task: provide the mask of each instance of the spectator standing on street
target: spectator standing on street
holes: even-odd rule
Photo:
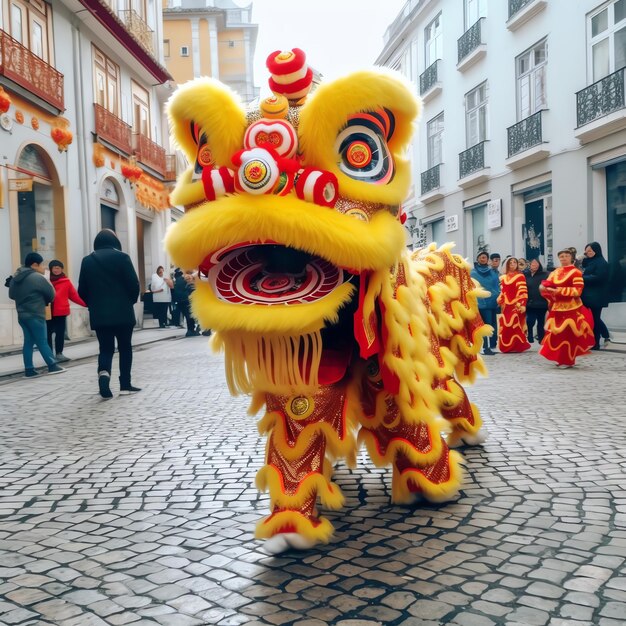
[[[492,327],[494,331],[491,336],[487,336],[483,338],[483,355],[493,355],[497,339],[497,325],[496,318],[498,305],[497,304],[497,299],[499,295],[499,278],[497,273],[489,264],[489,257],[486,251],[482,251],[478,253],[474,268],[471,272],[471,277],[477,281],[483,289],[489,292],[489,296],[482,298],[478,298],[478,305],[479,311],[484,322]]]
[[[165,328],[167,324],[167,312],[171,302],[171,290],[173,286],[172,280],[168,277],[164,275],[164,270],[163,266],[159,266],[154,274],[152,275],[150,289],[153,295],[153,308],[159,322],[159,328]]]
[[[493,270],[494,269],[499,275],[501,262],[501,257],[499,253],[492,253],[490,256],[490,264]]]
[[[544,271],[539,259],[532,259],[529,266],[529,271],[525,275],[526,282],[528,293],[528,301],[526,307],[526,318],[528,337],[529,343],[534,343],[535,332],[534,329],[535,323],[537,326],[537,338],[540,344],[543,340],[544,334],[545,317],[548,307],[547,301],[540,293],[539,289],[542,281],[548,279],[548,272]]]
[[[528,294],[524,276],[518,269],[518,260],[512,256],[506,263],[503,274],[499,278],[501,292],[497,299],[502,311],[498,332],[498,346],[500,351],[504,353],[522,352],[530,348],[526,335],[526,306]]]
[[[121,251],[121,243],[112,230],[104,229],[94,239],[94,251],[83,259],[80,272],[78,293],[87,305],[89,309],[91,327],[96,333],[99,342],[98,373],[99,393],[104,398],[111,398],[110,381],[115,344],[116,340],[119,353],[120,385],[120,396],[141,390],[131,384],[132,352],[132,334],[136,321],[133,306],[137,301],[140,289],[138,278],[129,256]]]
[[[521,258],[517,259],[518,265],[518,271],[524,274],[526,274],[528,271],[529,262],[525,258],[521,257]]]
[[[47,338],[50,348],[53,349],[52,336],[55,338],[54,345],[57,362],[64,362],[69,360],[63,353],[66,328],[66,320],[70,313],[70,300],[82,306],[86,306],[85,302],[81,299],[71,281],[63,272],[64,266],[62,262],[58,260],[52,260],[48,265],[50,272],[50,279],[55,291],[55,297],[52,303],[51,311],[52,315],[50,320],[47,320]]]
[[[196,329],[196,322],[191,313],[190,302],[190,296],[193,291],[194,285],[194,279],[191,272],[184,273],[178,268],[175,273],[175,279],[173,292],[177,303],[177,308],[183,316],[187,327],[186,337],[195,336],[201,335]]]
[[[22,352],[26,377],[33,377],[38,375],[33,363],[33,346],[37,346],[47,366],[49,374],[64,373],[65,369],[58,366],[47,340],[46,325],[46,306],[52,302],[55,296],[55,290],[43,275],[45,270],[42,256],[34,251],[26,255],[23,266],[16,271],[9,284],[9,297],[15,300],[19,326],[23,329],[24,339]]]
[[[574,266],[574,257],[570,247],[557,252],[561,266],[553,271],[548,278],[541,283],[540,292],[548,300],[549,311],[545,329],[546,333],[539,353],[547,359],[555,361],[557,366],[573,367],[577,357],[588,352],[594,344],[593,321],[591,313],[582,303],[581,299],[584,283],[581,271]]]
[[[582,297],[583,304],[591,310],[594,321],[595,346],[591,349],[600,350],[600,338],[604,338],[604,346],[609,343],[609,332],[601,317],[602,308],[608,307],[608,294],[609,266],[602,253],[602,248],[598,242],[591,242],[585,246],[584,257],[582,264],[584,286]]]

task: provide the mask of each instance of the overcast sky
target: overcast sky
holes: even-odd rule
[[[253,0],[252,21],[259,25],[254,68],[255,84],[261,87],[261,97],[269,95],[267,84],[268,73],[265,67],[265,59],[273,51],[299,47],[306,53],[308,62],[323,74],[326,79],[337,77],[372,65],[382,50],[384,31],[399,13],[407,0]],[[249,3],[245,0],[236,0],[241,7]]]

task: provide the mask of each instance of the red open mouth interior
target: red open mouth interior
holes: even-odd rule
[[[273,243],[265,244],[246,244],[208,255],[200,266],[200,274],[208,280],[218,298],[224,301],[237,304],[285,305],[310,303],[326,296],[350,278],[350,274],[326,260],[295,249]]]

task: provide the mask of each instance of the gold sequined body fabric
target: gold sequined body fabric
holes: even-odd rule
[[[460,383],[473,380],[483,367],[478,355],[483,336],[489,332],[477,313],[476,298],[479,291],[469,276],[466,262],[445,248],[436,250],[432,247],[404,260],[391,270],[373,275],[366,287],[360,314],[366,332],[360,333],[365,349],[377,352],[367,358],[354,355],[341,381],[319,386],[314,393],[286,395],[264,393],[267,413],[260,423],[260,432],[268,435],[266,463],[257,476],[258,488],[269,491],[272,513],[257,526],[257,537],[268,537],[281,532],[296,532],[313,540],[327,541],[332,533],[332,525],[316,511],[316,500],[329,509],[341,508],[344,500],[340,490],[331,480],[333,461],[345,458],[350,466],[355,462],[357,446],[364,443],[375,466],[392,466],[392,500],[397,503],[411,503],[418,494],[431,501],[446,501],[457,493],[462,481],[462,457],[446,443],[461,435],[478,433],[482,423],[479,412],[469,400]]]

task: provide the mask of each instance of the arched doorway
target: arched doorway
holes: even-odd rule
[[[126,206],[122,192],[117,181],[111,177],[107,177],[102,182],[100,193],[100,226],[102,229],[107,228],[113,230],[117,235],[122,245],[122,250],[130,254],[129,243],[129,234],[128,217],[126,211]]]
[[[22,150],[16,163],[16,170],[11,190],[15,195],[15,203],[17,214],[19,250],[19,262],[21,263],[29,252],[39,252],[47,262],[55,258],[67,263],[67,246],[64,199],[56,170],[50,157],[43,149],[34,144],[28,144]]]

